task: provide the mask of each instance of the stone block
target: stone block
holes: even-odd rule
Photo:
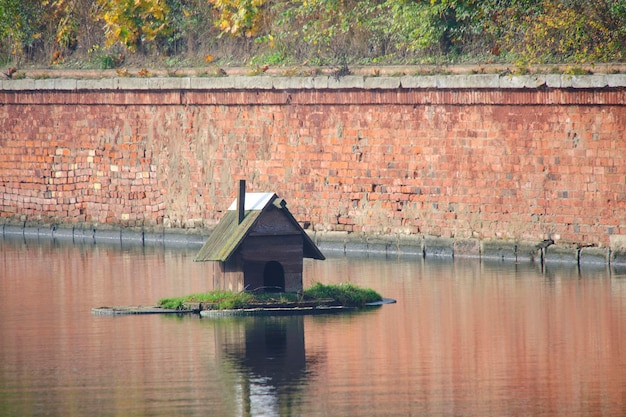
[[[35,84],[35,80],[24,78],[26,79],[10,80],[4,80],[3,85],[4,90],[20,90],[29,91],[36,90]]]
[[[143,241],[145,246],[163,246],[164,242],[163,237],[163,233],[144,233],[144,237]]]
[[[354,256],[368,256],[367,253],[368,248],[366,239],[363,235],[356,233],[346,233],[344,241],[345,245],[345,253]]]
[[[608,84],[608,82],[605,74],[595,74],[593,75],[571,75],[571,81],[572,87],[577,88],[605,88]]]
[[[572,81],[572,77],[574,76],[567,74],[563,74],[561,75],[560,76],[560,88],[570,88],[573,86]]]
[[[113,79],[114,81],[114,89],[129,90],[145,90],[149,89],[149,82],[147,78],[118,77]]]
[[[21,225],[4,225],[3,228],[3,236],[6,237],[12,237],[23,236],[24,232],[24,227]]]
[[[26,239],[38,239],[39,235],[39,232],[37,227],[24,227],[23,230],[23,237]]]
[[[189,235],[187,236],[188,244],[189,247],[200,249],[204,243],[206,239],[202,235],[192,234],[194,235]]]
[[[609,235],[610,249],[613,252],[617,252],[622,251],[626,252],[626,235],[622,234]]]
[[[386,257],[390,259],[395,259],[399,258],[403,255],[400,251],[400,249],[398,245],[394,243],[388,243],[386,246]]]
[[[396,89],[400,87],[400,77],[366,77],[364,80],[364,88],[369,89]]]
[[[544,75],[538,74],[531,75],[508,75],[499,77],[500,83],[500,88],[517,88],[515,89],[524,88],[537,88],[547,84],[547,81]]]
[[[472,74],[470,75],[455,75],[437,76],[436,79],[437,88],[464,89],[499,88],[500,84],[499,79],[499,75],[495,74]]]
[[[40,239],[47,240],[51,240],[53,239],[54,229],[53,227],[47,227],[43,226],[45,227],[39,227],[37,228],[38,238]]]
[[[122,245],[143,245],[144,237],[143,232],[126,229],[121,229],[121,239]]]
[[[199,248],[204,244],[204,239],[201,235],[174,234],[176,233],[165,233],[163,236],[163,244],[165,247],[178,248]]]
[[[538,242],[522,241],[518,241],[516,244],[516,262],[533,262],[541,258],[541,251],[537,247]]]
[[[398,238],[397,248],[398,254],[401,258],[408,257],[410,258],[415,257],[423,258],[424,254],[423,238],[419,236],[409,235],[400,235]]]
[[[499,84],[500,88],[505,88],[509,89],[511,88],[518,89],[525,88],[526,82],[524,76],[505,75],[499,78]]]
[[[38,90],[54,90],[55,86],[54,85],[55,80],[50,78],[45,78],[47,79],[35,79],[35,89]]]
[[[449,238],[433,237],[424,237],[424,256],[428,258],[429,257],[442,258],[453,258],[454,254],[453,249],[453,239]]]
[[[367,253],[371,256],[379,256],[386,257],[388,252],[388,244],[380,243],[367,243],[366,249]]]
[[[499,88],[500,82],[500,76],[496,74],[476,74],[467,76],[468,88],[487,88],[494,89]]]
[[[610,255],[610,262],[611,266],[617,266],[626,267],[626,250],[620,249],[618,250],[611,250]]]
[[[75,243],[95,243],[95,229],[87,227],[83,228],[73,228],[74,235],[73,239]]]
[[[337,255],[338,254],[345,255],[346,251],[346,243],[342,240],[327,240],[323,239],[317,242],[317,246],[323,254],[328,254],[328,253]]]
[[[317,245],[321,252],[325,254],[331,254],[340,255],[338,254],[345,255],[346,251],[345,243],[337,241],[320,241]]]
[[[609,248],[589,247],[584,247],[580,248],[579,257],[579,261],[580,265],[604,265],[608,264],[609,260]]]
[[[436,88],[438,84],[437,81],[439,76],[404,76],[400,78],[400,82],[401,88],[411,89],[418,88],[416,89],[427,88]]]
[[[235,89],[235,77],[192,77],[189,82],[191,89],[197,89],[201,90],[206,89],[210,90],[215,89],[219,90],[222,89]]]
[[[77,80],[75,79],[54,79],[54,81],[53,86],[55,90],[62,90],[71,91],[76,90],[77,86]]]
[[[367,251],[370,255],[375,256],[381,256],[386,257],[390,253],[397,252],[396,249],[397,247],[393,241],[393,238],[390,236],[372,236],[366,238],[367,244]]]
[[[545,254],[544,263],[562,263],[577,264],[578,260],[578,248],[576,245],[566,244],[557,244],[548,246],[545,250]]]
[[[456,257],[477,258],[481,256],[480,249],[480,241],[477,239],[453,239],[453,246],[454,256]]]
[[[327,89],[328,87],[329,81],[329,77],[327,76],[315,76],[313,80],[314,88],[317,89]]]
[[[517,261],[517,242],[513,241],[495,240],[485,240],[481,242],[481,256],[486,259],[498,260]]]
[[[189,77],[158,77],[156,78],[148,78],[147,81],[148,87],[151,89],[172,89],[176,90],[185,89],[189,89],[191,84]]]
[[[341,242],[343,245],[348,238],[348,232],[342,231],[319,231],[315,233],[316,239],[315,238],[316,243],[327,242]]]
[[[54,231],[53,235],[53,239],[59,241],[61,241],[70,242],[74,240],[74,232],[73,228],[71,228],[57,227]]]
[[[619,87],[626,87],[626,74],[607,74],[606,77],[607,81],[607,85],[612,88]]]
[[[121,230],[95,230],[94,239],[97,244],[106,243],[114,243],[121,244]]]
[[[447,89],[451,89],[468,88],[468,80],[467,75],[447,75],[445,76],[438,76],[436,80],[437,88]]]
[[[523,76],[524,86],[526,88],[538,88],[546,85],[547,83],[545,76],[546,75],[540,74],[535,74],[533,75]]]
[[[617,235],[612,235],[609,237],[610,243],[610,261],[611,265],[626,265],[626,235],[622,234]]]
[[[349,241],[345,243],[345,254],[352,256],[369,256],[367,242],[361,241]]]
[[[79,90],[110,90],[114,89],[117,85],[114,78],[105,78],[103,79],[82,79],[76,80],[76,88]]]
[[[560,88],[561,86],[561,81],[562,79],[561,74],[547,74],[545,75],[544,75],[546,86],[552,88]]]
[[[342,77],[336,77],[332,76],[328,78],[328,89],[350,89],[357,88],[361,89],[364,88],[365,82],[363,76],[351,75],[347,75]]]
[[[279,90],[302,89],[313,89],[315,85],[315,81],[314,77],[276,77],[272,80],[273,84],[273,88]]]
[[[273,88],[273,77],[269,76],[261,75],[256,76],[232,76],[227,78],[232,78],[235,89],[256,89],[269,90]]]

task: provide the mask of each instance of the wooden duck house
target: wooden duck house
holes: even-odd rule
[[[213,271],[214,288],[235,291],[293,292],[302,291],[303,258],[309,258],[324,260],[324,256],[286,207],[286,202],[274,193],[245,193],[245,181],[240,181],[239,194],[196,256],[194,260],[211,262]]]

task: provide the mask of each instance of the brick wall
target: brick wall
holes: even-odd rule
[[[0,91],[0,223],[63,224],[124,227],[205,229],[215,225],[236,194],[236,179],[246,178],[248,191],[274,191],[286,199],[294,216],[317,231],[344,231],[368,235],[412,235],[483,239],[541,240],[548,237],[579,245],[609,246],[612,235],[626,235],[626,88],[527,88],[371,87],[321,88],[299,87],[271,88],[42,88],[5,88]]]

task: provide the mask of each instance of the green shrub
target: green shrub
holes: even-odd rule
[[[314,286],[304,291],[303,295],[307,298],[318,299],[332,299],[340,303],[345,306],[358,307],[363,307],[365,304],[382,300],[382,296],[373,290],[366,288],[361,288],[349,283],[345,283],[332,285],[325,285],[317,282]]]

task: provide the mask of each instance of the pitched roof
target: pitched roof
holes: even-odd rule
[[[272,206],[280,210],[301,233],[303,237],[303,257],[324,260],[324,256],[286,207],[285,201],[273,193],[246,193],[244,201],[244,217],[242,222],[238,224],[237,199],[232,203],[225,215],[218,224],[193,260],[198,262],[207,261],[227,261],[238,248],[254,227],[263,212]]]

